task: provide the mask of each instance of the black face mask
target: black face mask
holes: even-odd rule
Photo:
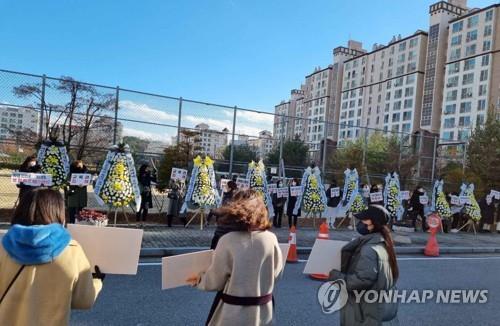
[[[368,226],[361,221],[360,220],[356,226],[356,229],[358,233],[362,235],[366,235],[370,233],[370,230],[368,230]]]

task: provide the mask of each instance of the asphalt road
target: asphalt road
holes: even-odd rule
[[[435,258],[413,257],[400,257],[401,276],[398,285],[398,289],[488,289],[488,302],[484,304],[400,304],[398,316],[400,325],[500,325],[500,256],[495,257],[474,256],[470,257],[441,257]],[[139,273],[135,276],[118,276],[108,275],[105,281],[103,290],[94,308],[89,311],[73,311],[70,325],[203,325],[213,297],[213,293],[208,293],[185,287],[165,291],[161,291],[161,267],[150,261],[139,268]],[[276,304],[275,316],[277,325],[339,325],[339,312],[330,315],[322,314],[317,298],[317,290],[322,283],[310,279],[302,274],[304,263],[287,264],[284,275],[275,292]]]

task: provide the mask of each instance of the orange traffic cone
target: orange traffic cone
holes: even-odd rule
[[[296,230],[295,226],[290,227],[289,242],[290,247],[288,253],[287,262],[294,263],[298,262],[297,250],[296,241]]]
[[[430,229],[430,233],[428,241],[424,250],[424,255],[436,257],[439,256],[439,246],[437,240],[436,234],[440,225],[441,225],[441,221],[439,217],[434,214],[428,217],[428,224]]]
[[[322,240],[328,240],[329,238],[329,230],[328,225],[324,222],[320,225],[319,229],[319,233],[317,239]],[[325,274],[310,274],[310,277],[314,279],[323,280],[325,280],[329,278],[329,275]]]

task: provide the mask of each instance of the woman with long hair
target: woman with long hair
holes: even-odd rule
[[[68,325],[71,309],[90,309],[102,287],[102,280],[104,276],[96,265],[94,275],[88,260],[79,244],[73,240],[64,227],[65,221],[64,199],[58,191],[42,188],[25,193],[16,209],[11,222],[12,226],[2,239],[0,247],[0,325]]]
[[[399,276],[399,272],[393,240],[387,224],[389,220],[389,212],[381,205],[370,205],[368,209],[355,215],[359,221],[356,228],[361,236],[351,241],[342,248],[341,259],[341,271],[335,270],[330,271],[330,280],[340,280],[344,282],[348,295],[346,305],[342,308],[340,320],[342,325],[346,326],[361,325],[380,325],[395,318],[397,313],[397,304],[365,300],[364,296],[355,295],[353,291],[371,290],[380,291],[389,291],[394,289]]]
[[[253,190],[238,191],[231,201],[214,212],[218,217],[217,224],[231,227],[232,231],[221,237],[215,250],[213,260],[208,270],[200,275],[192,275],[186,281],[201,290],[210,291],[218,291],[207,321],[207,325],[271,325],[273,321],[273,291],[277,280],[281,274],[284,266],[283,258],[276,236],[268,230],[271,226],[262,196]]]

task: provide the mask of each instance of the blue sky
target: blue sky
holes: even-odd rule
[[[290,89],[299,87],[305,76],[317,66],[326,66],[332,62],[332,48],[345,44],[349,38],[361,41],[366,49],[370,49],[373,43],[387,43],[394,34],[408,35],[419,29],[428,30],[428,6],[437,1],[369,0],[303,1],[227,0],[129,1],[68,0],[64,1],[0,0],[0,68],[53,76],[68,75],[84,81],[193,99],[273,112],[274,105],[288,97]],[[484,7],[495,1],[469,0],[469,7]]]

